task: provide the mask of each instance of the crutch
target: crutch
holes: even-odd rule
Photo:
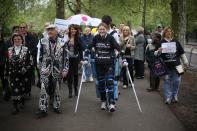
[[[75,108],[75,113],[77,113],[78,106],[79,100],[80,95],[82,86],[82,78],[84,74],[84,66],[82,64],[82,75],[80,83],[79,92],[78,93],[77,100]]]
[[[137,102],[140,112],[142,112],[142,111],[138,98],[135,90],[133,81],[132,81],[128,67],[127,65],[126,67],[126,71],[127,69],[128,76],[131,82],[132,88]]]

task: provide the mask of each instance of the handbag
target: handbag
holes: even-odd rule
[[[176,65],[176,70],[179,75],[183,75],[184,73],[184,69],[182,65],[181,64],[177,66]]]
[[[162,58],[158,57],[160,58],[157,58],[153,61],[152,66],[152,71],[154,76],[156,76],[160,77],[168,74],[168,70],[166,65]]]

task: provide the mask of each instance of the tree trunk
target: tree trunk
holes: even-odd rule
[[[76,14],[80,14],[81,12],[81,0],[76,0]]]
[[[181,44],[184,48],[184,46],[186,43],[186,27],[187,23],[186,8],[186,0],[172,0],[170,4],[171,5],[172,17],[172,26],[174,33],[174,37],[178,39],[178,40]]]
[[[64,5],[64,0],[56,0],[56,18],[64,19],[65,16],[64,15],[65,8]]]
[[[143,5],[144,3],[143,8],[142,21],[142,26],[144,29],[145,31],[146,21],[146,9],[147,1],[145,0],[143,0]]]
[[[89,10],[88,15],[92,17],[93,15],[94,17],[93,8],[93,0],[89,0]]]

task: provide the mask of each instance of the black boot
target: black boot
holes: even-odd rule
[[[78,96],[78,90],[76,86],[75,89],[75,96]]]
[[[54,108],[54,112],[58,114],[61,114],[62,112],[60,108]]]
[[[21,103],[20,108],[23,109],[24,109],[25,105],[25,98],[23,98],[25,97],[21,98]]]
[[[69,96],[67,97],[72,98],[72,87],[67,88],[69,89]]]
[[[14,108],[12,112],[12,115],[15,115],[19,113],[18,105],[18,101],[14,100],[13,102],[13,106]]]
[[[43,118],[47,116],[49,114],[45,111],[39,110],[40,111],[36,112],[36,116],[39,120],[39,118]]]

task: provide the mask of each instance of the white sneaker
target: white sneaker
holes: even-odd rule
[[[178,101],[178,96],[174,96],[172,100],[173,103],[177,103]]]
[[[126,89],[127,87],[127,85],[123,85],[123,89]]]
[[[114,112],[115,110],[115,105],[111,104],[109,106],[109,110],[110,112]]]
[[[168,98],[165,100],[165,104],[171,104],[171,100],[172,99]]]
[[[82,81],[82,82],[86,82],[86,80],[83,76]]]
[[[106,110],[106,102],[102,102],[101,105],[101,110]]]
[[[94,81],[92,75],[90,78],[90,82],[93,82]]]

